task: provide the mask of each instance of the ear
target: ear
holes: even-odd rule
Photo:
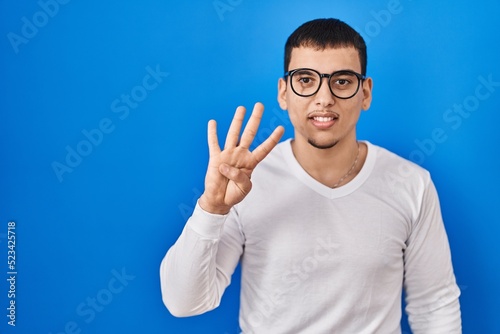
[[[287,102],[286,98],[287,82],[282,78],[281,77],[278,81],[278,92],[277,99],[282,110],[287,110]]]
[[[363,99],[362,104],[362,108],[364,111],[368,110],[371,104],[372,98],[372,92],[373,82],[372,78],[368,77],[369,78],[366,78],[362,84]]]

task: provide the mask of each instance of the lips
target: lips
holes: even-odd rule
[[[338,119],[338,115],[330,113],[327,114],[323,113],[314,112],[308,117],[313,126],[314,126],[319,129],[325,129],[329,128],[335,124]]]
[[[319,116],[311,118],[315,121],[320,122],[329,122],[334,120],[336,118],[332,117],[320,117]]]

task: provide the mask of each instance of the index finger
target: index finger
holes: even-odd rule
[[[278,126],[269,137],[252,152],[252,153],[257,161],[258,162],[262,161],[274,148],[278,143],[285,131],[283,126]]]

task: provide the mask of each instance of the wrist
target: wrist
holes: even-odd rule
[[[212,214],[225,215],[230,212],[230,207],[226,206],[220,206],[212,204],[208,199],[207,199],[205,194],[202,194],[198,201],[198,205],[205,211]]]

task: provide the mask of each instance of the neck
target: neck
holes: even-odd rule
[[[351,139],[345,139],[341,140],[333,147],[326,149],[320,149],[313,146],[306,141],[292,140],[292,150],[298,162],[306,172],[319,182],[329,187],[334,188],[344,185],[353,179],[360,171],[366,157],[367,150],[365,145],[357,142],[355,136]]]

